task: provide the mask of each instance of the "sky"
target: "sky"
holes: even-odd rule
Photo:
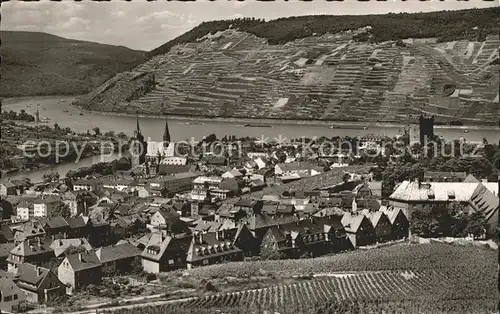
[[[276,0],[275,2],[260,2],[253,0],[240,1],[226,0],[186,2],[160,0],[155,2],[147,2],[143,0],[136,0],[132,2],[115,1],[100,3],[88,1],[76,2],[72,1],[53,2],[45,0],[39,2],[10,1],[1,5],[1,30],[8,30],[44,32],[67,38],[124,46],[134,49],[149,51],[193,28],[204,21],[249,17],[263,18],[267,20],[282,17],[319,14],[346,15],[378,14],[408,12],[421,12],[491,7],[498,6],[498,1],[472,0],[468,1],[450,0],[441,1],[433,0],[426,1],[412,0],[404,1],[398,0],[359,2],[355,0],[345,0],[341,2],[327,2],[323,0],[317,0],[310,2]]]

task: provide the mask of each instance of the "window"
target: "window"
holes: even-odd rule
[[[8,302],[12,300],[12,296],[5,296],[4,299],[5,302]]]
[[[18,299],[18,295],[16,294],[14,294],[14,300],[17,300]]]

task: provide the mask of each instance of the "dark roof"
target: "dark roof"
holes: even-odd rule
[[[0,228],[0,238],[2,237],[6,239],[7,242],[13,242],[14,240],[14,234],[12,230],[6,225],[1,225]]]
[[[46,268],[40,267],[28,263],[20,264],[17,273],[19,281],[34,285],[38,287],[43,280],[48,274],[50,270]]]
[[[74,229],[77,228],[82,228],[88,225],[82,216],[77,216],[79,217],[70,218],[66,218],[66,220],[70,228]]]
[[[66,258],[74,271],[80,271],[88,269],[100,267],[101,263],[98,258],[95,252],[89,252],[87,253],[79,253],[67,256]]]
[[[47,226],[51,229],[56,229],[60,228],[69,227],[69,223],[62,217],[58,216],[59,217],[53,217],[49,220],[46,222]]]
[[[179,173],[187,172],[190,170],[190,166],[188,165],[170,165],[160,164],[158,168],[158,174],[164,174],[162,175]]]
[[[265,214],[272,215],[276,214],[279,203],[280,202],[273,202],[269,201],[264,203],[261,211]]]
[[[103,263],[131,258],[135,257],[140,256],[142,251],[133,245],[129,243],[125,243],[118,245],[108,246],[100,248],[95,252],[99,260]]]
[[[234,204],[235,206],[252,207],[255,205],[255,201],[251,199],[247,198],[241,198],[238,202]]]
[[[32,256],[41,254],[45,254],[48,252],[53,252],[53,250],[50,246],[53,240],[47,238],[45,239],[38,238],[34,239],[25,240],[20,243],[14,248],[11,251],[12,254],[19,256]]]
[[[5,258],[9,255],[11,250],[14,249],[15,246],[14,243],[0,243],[0,258]]]

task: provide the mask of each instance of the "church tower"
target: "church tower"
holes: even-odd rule
[[[165,123],[165,127],[163,137],[163,145],[164,149],[168,148],[169,145],[171,140],[170,135],[168,123],[168,121],[166,118]]]
[[[40,122],[40,118],[39,111],[38,108],[35,115],[35,122],[39,123]]]
[[[147,151],[147,144],[145,141],[140,129],[138,116],[137,118],[136,123],[136,129],[134,133],[135,137],[132,142],[132,159],[131,157],[132,163],[132,168],[135,168],[145,162],[145,158]]]

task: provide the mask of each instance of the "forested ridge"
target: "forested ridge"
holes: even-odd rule
[[[174,46],[178,44],[193,42],[209,33],[213,34],[231,27],[246,32],[253,34],[259,37],[268,39],[269,44],[281,44],[301,38],[328,33],[333,33],[370,26],[372,27],[370,41],[379,42],[409,38],[438,38],[438,41],[450,41],[462,39],[481,41],[488,35],[498,33],[498,26],[500,22],[500,8],[495,8],[462,10],[454,11],[445,11],[422,13],[391,13],[383,15],[345,15],[341,16],[325,15],[304,16],[281,18],[275,20],[265,21],[261,19],[245,18],[204,22],[189,31],[149,52],[148,57],[166,53]]]

